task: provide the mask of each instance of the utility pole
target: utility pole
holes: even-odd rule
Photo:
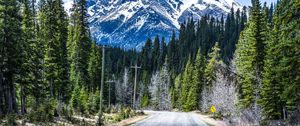
[[[133,103],[133,109],[137,109],[135,108],[136,106],[135,107],[136,98],[136,93],[137,79],[137,73],[138,69],[142,69],[141,68],[139,65],[138,67],[136,62],[135,66],[131,66],[132,69],[135,69],[135,77],[134,86],[134,90]]]
[[[111,101],[110,103],[111,97],[110,99],[111,95],[111,84],[115,82],[114,80],[108,80],[110,81],[106,81],[109,85],[109,97],[108,95],[109,99],[108,97],[109,109],[110,107],[110,105]]]
[[[101,80],[101,84],[100,89],[101,87],[100,92],[100,113],[102,116],[102,105],[103,101],[102,103],[103,99],[103,92],[104,78],[104,74],[105,60],[105,47],[103,44],[102,49],[102,67]]]

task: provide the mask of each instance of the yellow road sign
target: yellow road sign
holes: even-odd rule
[[[215,113],[216,109],[215,106],[211,106],[210,111],[213,113]]]

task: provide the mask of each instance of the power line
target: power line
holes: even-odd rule
[[[114,81],[116,80],[108,80],[110,81],[106,81],[109,85],[109,97],[108,95],[109,99],[108,97],[108,103],[110,109],[111,99],[111,84],[116,82]],[[114,77],[113,76],[113,78],[114,78]]]
[[[137,106],[135,106],[136,104],[135,105],[136,99],[136,92],[137,78],[137,73],[138,69],[142,69],[141,68],[139,65],[138,67],[136,62],[135,66],[131,66],[132,69],[135,69],[135,77],[134,86],[134,90],[133,103],[133,108],[136,109],[135,107]]]
[[[102,116],[102,106],[103,96],[103,92],[104,78],[104,73],[105,59],[105,47],[103,44],[102,49],[102,66],[101,79],[100,94],[100,113]]]

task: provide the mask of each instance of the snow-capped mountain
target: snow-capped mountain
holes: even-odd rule
[[[234,0],[88,0],[87,3],[88,8],[89,20],[92,36],[96,38],[99,43],[108,45],[121,47],[126,49],[135,48],[139,48],[143,45],[147,38],[152,38],[157,35],[164,36],[169,39],[173,30],[178,30],[180,26],[179,24],[183,22],[192,16],[194,19],[198,19],[202,16],[208,14],[212,16],[219,17],[230,12],[231,7],[237,8],[241,8],[242,6]],[[65,0],[65,8],[69,8],[72,4],[69,0]]]

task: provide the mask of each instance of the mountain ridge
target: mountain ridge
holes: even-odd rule
[[[177,31],[182,23],[190,17],[196,20],[200,19],[203,15],[208,15],[219,18],[223,15],[229,13],[232,7],[236,10],[243,7],[234,0],[88,0],[87,3],[89,18],[90,29],[93,37],[97,40],[98,43],[128,49],[134,48],[139,49],[142,47],[147,38],[152,38],[157,35],[166,37],[166,41],[168,41],[173,31]],[[66,9],[70,8],[70,1],[65,1]]]

